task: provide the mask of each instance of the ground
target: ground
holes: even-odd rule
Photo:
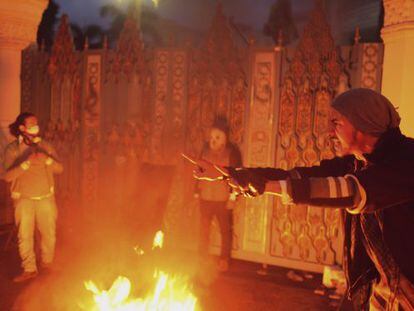
[[[16,243],[12,243],[7,250],[3,250],[6,236],[0,238],[1,253],[0,260],[0,310],[27,310],[31,311],[44,310],[87,310],[84,303],[92,296],[83,288],[83,281],[89,278],[96,280],[100,286],[109,286],[117,274],[129,274],[125,267],[139,266],[143,270],[147,270],[153,265],[176,267],[193,275],[195,295],[199,298],[199,304],[202,310],[235,310],[239,311],[262,310],[335,310],[339,302],[328,298],[328,295],[320,296],[313,291],[321,285],[321,275],[311,274],[312,278],[301,282],[292,281],[286,276],[289,270],[276,267],[269,267],[264,275],[257,272],[262,268],[259,264],[237,261],[233,261],[230,270],[225,273],[218,273],[212,270],[215,261],[210,261],[201,274],[194,273],[196,264],[191,268],[190,260],[195,257],[191,253],[181,254],[167,250],[153,256],[148,260],[143,260],[137,265],[137,260],[122,259],[129,256],[122,255],[125,248],[118,243],[117,251],[95,251],[111,243],[111,239],[102,243],[94,243],[94,247],[87,246],[69,247],[62,241],[58,241],[57,260],[56,268],[48,272],[41,272],[38,277],[23,284],[16,284],[11,281],[13,276],[19,272],[19,261]],[[144,280],[143,275],[138,276],[130,273],[129,278]],[[168,264],[164,263],[168,257]]]

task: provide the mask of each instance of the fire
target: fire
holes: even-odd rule
[[[197,299],[192,293],[188,285],[188,278],[184,276],[173,276],[161,270],[155,270],[154,275],[155,285],[152,291],[144,298],[130,298],[131,282],[127,277],[120,276],[115,280],[109,290],[100,290],[93,281],[89,281],[85,282],[85,288],[94,294],[94,306],[89,310],[98,311],[148,311],[152,310],[161,311],[191,311],[196,310],[197,303]],[[159,248],[163,246],[164,235],[162,231],[158,231],[154,237],[152,249]]]
[[[156,248],[162,248],[163,246],[164,237],[164,233],[162,231],[158,231],[155,236],[153,241],[153,245],[152,249],[154,250]]]

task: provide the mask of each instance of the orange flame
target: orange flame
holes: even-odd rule
[[[158,231],[155,235],[153,242],[153,244],[152,249],[159,248],[161,249],[163,247],[164,237],[164,233],[162,231]]]
[[[197,299],[192,293],[188,285],[188,278],[184,276],[172,276],[162,271],[155,270],[154,277],[155,281],[155,286],[151,293],[144,298],[130,298],[131,283],[127,277],[119,276],[113,283],[109,290],[100,290],[93,281],[84,282],[85,288],[94,294],[94,305],[91,310],[96,311],[134,311],[138,310],[147,311],[153,310],[162,311],[192,311],[196,310],[197,303]],[[153,249],[158,248],[162,248],[163,245],[164,235],[162,231],[158,231],[155,236],[153,242]]]

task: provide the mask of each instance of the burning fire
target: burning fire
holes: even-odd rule
[[[130,280],[124,276],[119,276],[112,285],[109,290],[100,290],[93,281],[89,281],[85,282],[85,288],[94,294],[94,305],[91,310],[96,311],[150,311],[191,311],[196,310],[197,300],[189,288],[187,278],[183,276],[172,276],[162,271],[155,270],[154,276],[155,282],[155,288],[144,298],[130,298],[131,284]],[[152,249],[158,248],[162,248],[163,244],[164,235],[162,231],[158,231],[154,237]]]

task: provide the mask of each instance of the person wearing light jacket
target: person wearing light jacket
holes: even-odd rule
[[[15,217],[15,222],[18,229],[18,246],[22,264],[23,272],[14,278],[14,282],[21,282],[34,278],[38,273],[34,245],[34,235],[36,226],[40,234],[41,268],[50,268],[54,258],[56,235],[56,226],[57,210],[54,192],[54,174],[63,172],[63,167],[59,160],[53,147],[39,136],[38,120],[34,114],[25,112],[20,114],[13,123],[9,125],[10,132],[16,139],[7,145],[4,152],[4,168],[3,179],[10,183],[11,195],[14,203]]]
[[[218,270],[222,272],[228,271],[231,257],[232,239],[233,232],[232,228],[233,216],[232,211],[229,207],[235,197],[231,195],[229,185],[223,181],[214,183],[203,181],[197,182],[196,196],[200,201],[200,216],[199,253],[203,258],[207,257],[209,245],[209,240],[211,223],[214,217],[216,217],[219,227],[221,235],[221,246],[220,259],[218,263]],[[220,165],[225,165],[238,166],[242,165],[241,153],[237,146],[229,141],[229,135],[230,129],[224,117],[217,117],[209,130],[209,139],[202,151],[201,158]]]

